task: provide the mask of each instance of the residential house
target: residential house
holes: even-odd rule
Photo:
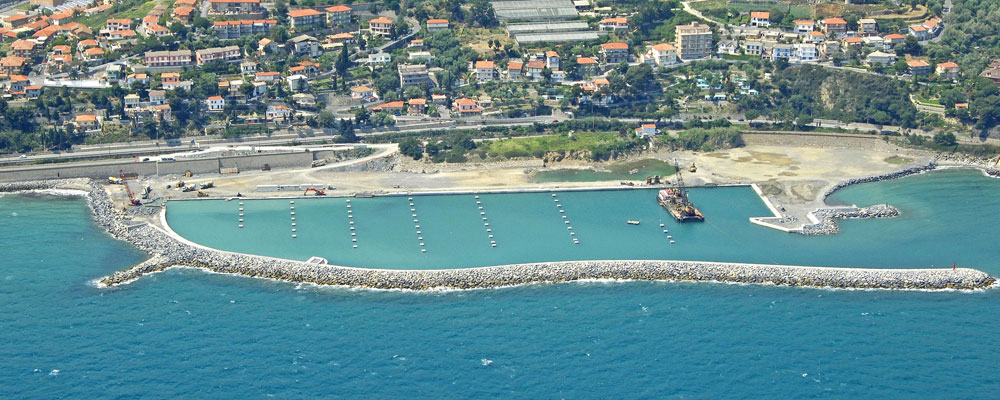
[[[316,105],[316,101],[315,97],[311,94],[305,93],[297,93],[291,96],[294,103],[300,106],[308,107],[312,107]]]
[[[8,88],[8,92],[12,94],[22,94],[26,91],[26,87],[30,84],[28,77],[23,75],[14,75],[9,78],[10,84]]]
[[[228,62],[239,61],[242,56],[241,49],[236,45],[223,47],[202,49],[195,52],[197,65],[201,66],[206,63],[215,61]]]
[[[263,11],[260,0],[209,0],[210,4],[209,13],[212,14],[256,14]]]
[[[866,56],[866,63],[869,65],[881,64],[882,65],[890,65],[894,64],[897,60],[896,54],[887,53],[880,51],[875,51]]]
[[[193,19],[194,11],[195,11],[194,7],[186,6],[179,7],[175,7],[173,10],[173,19],[183,24],[191,24]]]
[[[544,61],[538,60],[532,60],[525,64],[524,69],[524,76],[530,79],[537,80],[542,79],[543,77],[542,73],[546,67]]]
[[[990,80],[996,85],[1000,88],[1000,59],[996,59],[990,62],[989,67],[985,68],[980,75],[982,77]]]
[[[405,107],[405,101],[392,101],[372,108],[374,112],[381,112],[383,111],[395,116],[401,115]]]
[[[863,18],[858,21],[858,34],[865,36],[870,36],[878,34],[877,21],[872,18]]]
[[[480,115],[482,112],[478,104],[475,100],[467,98],[461,98],[454,101],[453,109],[458,112],[460,117]]]
[[[351,7],[343,5],[338,5],[336,6],[332,6],[325,9],[327,13],[327,24],[330,26],[335,26],[346,25],[350,23],[352,11]]]
[[[635,132],[636,136],[643,138],[647,138],[655,136],[658,132],[655,124],[643,124],[636,128],[635,127]]]
[[[398,64],[398,73],[400,80],[400,86],[403,88],[410,86],[419,86],[423,87],[431,84],[428,71],[424,64]]]
[[[755,55],[759,56],[763,54],[763,42],[756,40],[749,40],[743,42],[743,53],[747,55]]]
[[[793,57],[795,53],[795,47],[791,44],[779,43],[772,46],[771,60],[785,59],[789,59]]]
[[[88,63],[94,63],[102,61],[104,57],[105,53],[104,49],[97,47],[93,48],[89,48],[83,52],[83,57],[84,61]]]
[[[670,65],[676,63],[677,60],[676,47],[668,43],[660,43],[651,46],[648,52],[643,57],[643,62],[649,64],[660,66]]]
[[[278,45],[269,38],[263,38],[258,41],[258,56],[266,56],[275,53],[278,49]]]
[[[49,21],[54,25],[65,25],[71,21],[75,14],[75,9],[66,10],[54,13],[51,15]]]
[[[255,73],[255,81],[262,82],[275,82],[280,81],[280,72],[272,71],[268,72],[259,72]]]
[[[906,63],[908,66],[908,73],[914,76],[918,76],[927,75],[930,73],[930,66],[928,62],[921,60],[907,60]]]
[[[953,62],[950,61],[936,64],[935,70],[936,74],[941,77],[947,79],[955,79],[959,77],[960,70],[959,65]]]
[[[79,114],[75,116],[74,122],[75,128],[79,131],[92,131],[100,129],[100,122],[95,114]]]
[[[39,85],[29,85],[24,87],[25,96],[29,98],[36,98],[41,96],[43,92],[43,87]]]
[[[408,60],[413,61],[424,61],[424,62],[432,60],[435,58],[430,52],[424,51],[419,51],[417,52],[412,52],[408,54]]]
[[[739,46],[737,42],[733,40],[721,40],[718,45],[718,54],[722,54],[735,55],[739,54]]]
[[[835,17],[831,17],[822,20],[821,22],[823,30],[827,35],[829,37],[833,38],[846,36],[847,30],[847,22],[843,18]]]
[[[21,57],[30,58],[32,55],[37,45],[35,42],[23,39],[19,39],[12,43],[11,48],[12,54],[16,56]]]
[[[815,22],[811,20],[793,20],[794,28],[794,32],[804,34],[811,32],[815,30]]]
[[[599,29],[602,31],[608,31],[627,30],[629,26],[628,27],[628,22],[626,17],[610,17],[608,18],[604,18],[599,24]]]
[[[382,52],[378,53],[368,54],[368,63],[371,65],[382,64],[386,64],[391,62],[391,56],[389,53]]]
[[[145,36],[148,37],[154,37],[161,38],[170,35],[171,33],[167,28],[160,25],[156,23],[149,23],[151,24],[144,25],[142,29]]]
[[[477,81],[481,83],[486,82],[492,81],[496,76],[496,71],[495,66],[493,61],[476,61],[474,67],[474,72],[476,76]]]
[[[213,22],[213,29],[219,39],[226,40],[236,39],[246,36],[260,34],[267,35],[273,27],[279,22],[275,19],[264,19],[262,20],[240,20],[218,21]]]
[[[629,55],[629,48],[626,43],[618,42],[612,42],[610,43],[605,43],[601,45],[602,48],[601,53],[605,64],[617,64],[623,61],[628,61]]]
[[[859,37],[848,37],[843,39],[843,47],[845,50],[856,51],[860,50],[863,44],[863,40]]]
[[[265,114],[266,119],[273,122],[286,122],[290,120],[292,116],[292,110],[288,106],[279,104],[277,105],[268,105]]]
[[[19,74],[24,71],[25,63],[25,58],[16,56],[8,56],[0,59],[0,72],[9,75],[15,75]]]
[[[372,35],[390,36],[393,25],[393,20],[383,16],[377,18],[369,20],[369,30]]]
[[[365,102],[373,101],[377,99],[373,89],[369,87],[364,86],[351,87],[351,98]]]
[[[546,65],[550,70],[560,70],[560,57],[558,53],[554,51],[546,51],[545,55]]]
[[[510,80],[519,80],[523,78],[523,63],[518,61],[509,61],[508,66],[507,75]]]
[[[2,26],[9,29],[14,30],[26,25],[31,21],[29,17],[25,15],[19,14],[9,16],[5,17],[2,21]]]
[[[770,13],[765,11],[755,11],[750,13],[750,26],[762,27],[766,27],[770,26]]]
[[[212,96],[206,99],[206,105],[209,112],[220,112],[224,110],[225,104],[225,99],[220,96]]]
[[[928,33],[931,37],[936,36],[939,34],[942,27],[941,19],[938,17],[934,17],[922,23],[922,26],[926,28]]]
[[[887,50],[894,48],[896,45],[900,44],[905,43],[905,36],[901,34],[889,34],[884,37],[884,44]]]
[[[157,106],[167,104],[167,102],[164,90],[149,90],[148,92],[149,102],[151,106]]]
[[[134,85],[138,84],[147,85],[149,84],[149,76],[145,73],[136,73],[127,75],[125,82],[125,86],[130,89]]]
[[[185,66],[191,66],[193,56],[191,50],[178,50],[176,51],[147,51],[144,55],[145,64],[149,67]]]
[[[328,42],[333,43],[352,44],[356,42],[356,39],[353,34],[344,32],[345,33],[340,33],[328,36],[327,38]]]
[[[129,113],[132,113],[140,109],[141,99],[139,95],[132,93],[124,96],[123,101],[123,110]]]
[[[428,32],[435,32],[449,29],[450,25],[449,21],[446,19],[428,19],[426,22],[426,28]]]
[[[316,27],[322,26],[325,19],[322,12],[310,8],[290,11],[287,14],[292,29],[299,31],[307,30]]]
[[[111,32],[131,29],[132,20],[128,19],[107,19],[105,26],[105,31]]]
[[[812,43],[798,43],[794,45],[795,49],[795,60],[802,62],[816,62],[819,58],[819,54],[818,49],[816,45]]]
[[[685,60],[705,58],[710,56],[713,49],[712,42],[712,34],[710,26],[696,22],[688,25],[677,25],[675,29],[675,34],[677,42],[678,55],[681,59]]]
[[[309,85],[308,84],[309,78],[304,75],[296,74],[285,77],[291,91],[297,92],[301,92],[307,90]]]
[[[81,40],[77,45],[77,50],[82,53],[84,51],[89,48],[93,47],[97,47],[100,45],[99,44],[96,40],[92,39],[87,39],[85,40]]]
[[[824,33],[817,31],[813,31],[807,34],[809,35],[803,40],[805,41],[818,44],[823,42],[826,40],[826,36]]]
[[[414,98],[407,101],[408,107],[408,114],[425,114],[427,107],[427,100],[424,98]]]
[[[301,35],[291,39],[289,42],[291,44],[293,52],[298,55],[309,55],[313,57],[318,57],[323,54],[321,49],[320,51],[318,40],[311,36],[305,35]]]
[[[922,25],[912,25],[908,27],[908,33],[916,38],[921,41],[926,40],[932,38],[926,27]]]
[[[599,74],[599,66],[598,61],[594,59],[589,57],[584,57],[580,56],[582,57],[577,57],[577,71],[580,76],[585,77],[593,76]]]

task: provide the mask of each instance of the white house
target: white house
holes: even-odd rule
[[[639,127],[635,128],[635,132],[638,137],[651,137],[657,134],[656,124],[643,124]]]
[[[224,110],[225,104],[225,99],[220,96],[213,96],[206,99],[206,104],[208,108],[208,111],[213,112],[220,112]]]

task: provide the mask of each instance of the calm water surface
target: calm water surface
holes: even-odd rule
[[[714,284],[657,282],[541,284],[507,289],[426,293],[321,288],[178,269],[151,276],[116,290],[98,290],[90,281],[142,260],[144,255],[108,237],[91,223],[85,202],[77,198],[7,195],[0,198],[0,392],[0,398],[307,398],[484,398],[992,398],[1000,389],[1000,323],[998,290],[964,293],[841,291]],[[838,200],[863,204],[886,201],[903,208],[904,215],[896,220],[846,222],[842,236],[863,236],[880,255],[857,250],[841,257],[895,264],[924,258],[925,264],[976,263],[997,276],[996,251],[988,239],[998,222],[997,183],[968,172],[946,171],[892,182],[852,187],[838,194]],[[699,204],[712,204],[715,191],[697,193]],[[963,202],[946,208],[947,201]]]

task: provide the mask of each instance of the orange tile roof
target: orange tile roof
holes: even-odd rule
[[[90,114],[80,114],[82,115],[77,115],[75,119],[76,122],[96,122],[96,115]]]
[[[908,60],[909,61],[906,61],[907,65],[911,67],[926,67],[930,65],[925,61],[921,60]]]
[[[407,102],[411,105],[426,105],[427,100],[424,98],[413,98],[415,99],[411,99]]]
[[[597,64],[597,62],[595,59],[588,57],[578,57],[577,60],[577,64]]]
[[[611,23],[616,24],[627,24],[627,18],[623,17],[607,17],[609,18],[604,18],[600,23],[607,24]]]
[[[89,48],[85,50],[85,54],[89,56],[96,55],[102,55],[104,54],[104,50],[100,48]]]
[[[352,87],[351,90],[353,92],[359,92],[359,93],[372,91],[372,89],[366,86],[358,86],[356,87]]]
[[[187,16],[191,14],[194,10],[194,8],[192,7],[185,6],[183,7],[178,7],[173,10],[173,14],[177,16]]]
[[[826,25],[845,25],[848,23],[843,18],[835,17],[830,17],[832,18],[827,18],[822,21]]]
[[[337,12],[349,12],[352,10],[350,7],[343,5],[335,5],[337,6],[332,6],[325,9],[328,12],[334,13]]]
[[[455,103],[459,105],[471,105],[475,106],[477,104],[475,100],[470,99],[466,98],[455,99]]]
[[[429,19],[425,22],[428,24],[448,24],[449,22],[449,20],[445,19]]]
[[[815,23],[814,21],[810,20],[794,20],[793,23],[797,25],[814,25]]]
[[[475,68],[478,69],[494,69],[495,67],[494,62],[492,61],[476,61],[475,64]]]
[[[627,50],[629,46],[625,43],[617,42],[612,42],[610,43],[605,43],[601,45],[603,49],[608,50]]]
[[[368,22],[371,23],[392,24],[393,22],[394,21],[388,18],[383,16],[373,19]]]
[[[906,37],[900,34],[890,34],[885,36],[885,39],[896,40],[906,39],[904,38]]]
[[[224,99],[220,96],[212,96],[207,98],[209,100],[222,100]]]
[[[508,70],[518,70],[522,69],[523,65],[523,63],[519,62],[508,62]]]
[[[653,49],[659,51],[665,51],[676,50],[676,47],[671,44],[667,43],[662,43],[651,46]]]
[[[302,9],[300,10],[289,11],[287,14],[289,17],[296,18],[311,16],[321,15],[322,13],[314,9]]]
[[[750,13],[751,18],[764,19],[769,19],[770,13],[768,12],[764,12],[756,11]]]
[[[939,68],[958,68],[959,66],[958,64],[948,61],[950,62],[946,62],[937,64],[938,69]]]

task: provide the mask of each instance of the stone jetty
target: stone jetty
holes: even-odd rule
[[[392,270],[356,268],[317,264],[221,251],[185,243],[157,227],[143,223],[135,224],[127,214],[116,210],[105,189],[98,183],[90,182],[88,194],[96,222],[116,238],[126,241],[150,254],[151,258],[141,264],[100,279],[100,286],[111,287],[128,283],[145,275],[177,266],[195,267],[215,272],[289,281],[383,289],[401,289],[416,290],[494,288],[541,282],[561,282],[592,279],[635,280],[682,280],[853,289],[969,290],[986,288],[994,284],[995,279],[986,273],[972,269],[867,269],[810,267],[691,261],[641,260],[580,261],[534,263],[463,269],[433,270]],[[32,190],[57,187],[58,182],[24,182],[18,186],[2,185],[0,191]]]

